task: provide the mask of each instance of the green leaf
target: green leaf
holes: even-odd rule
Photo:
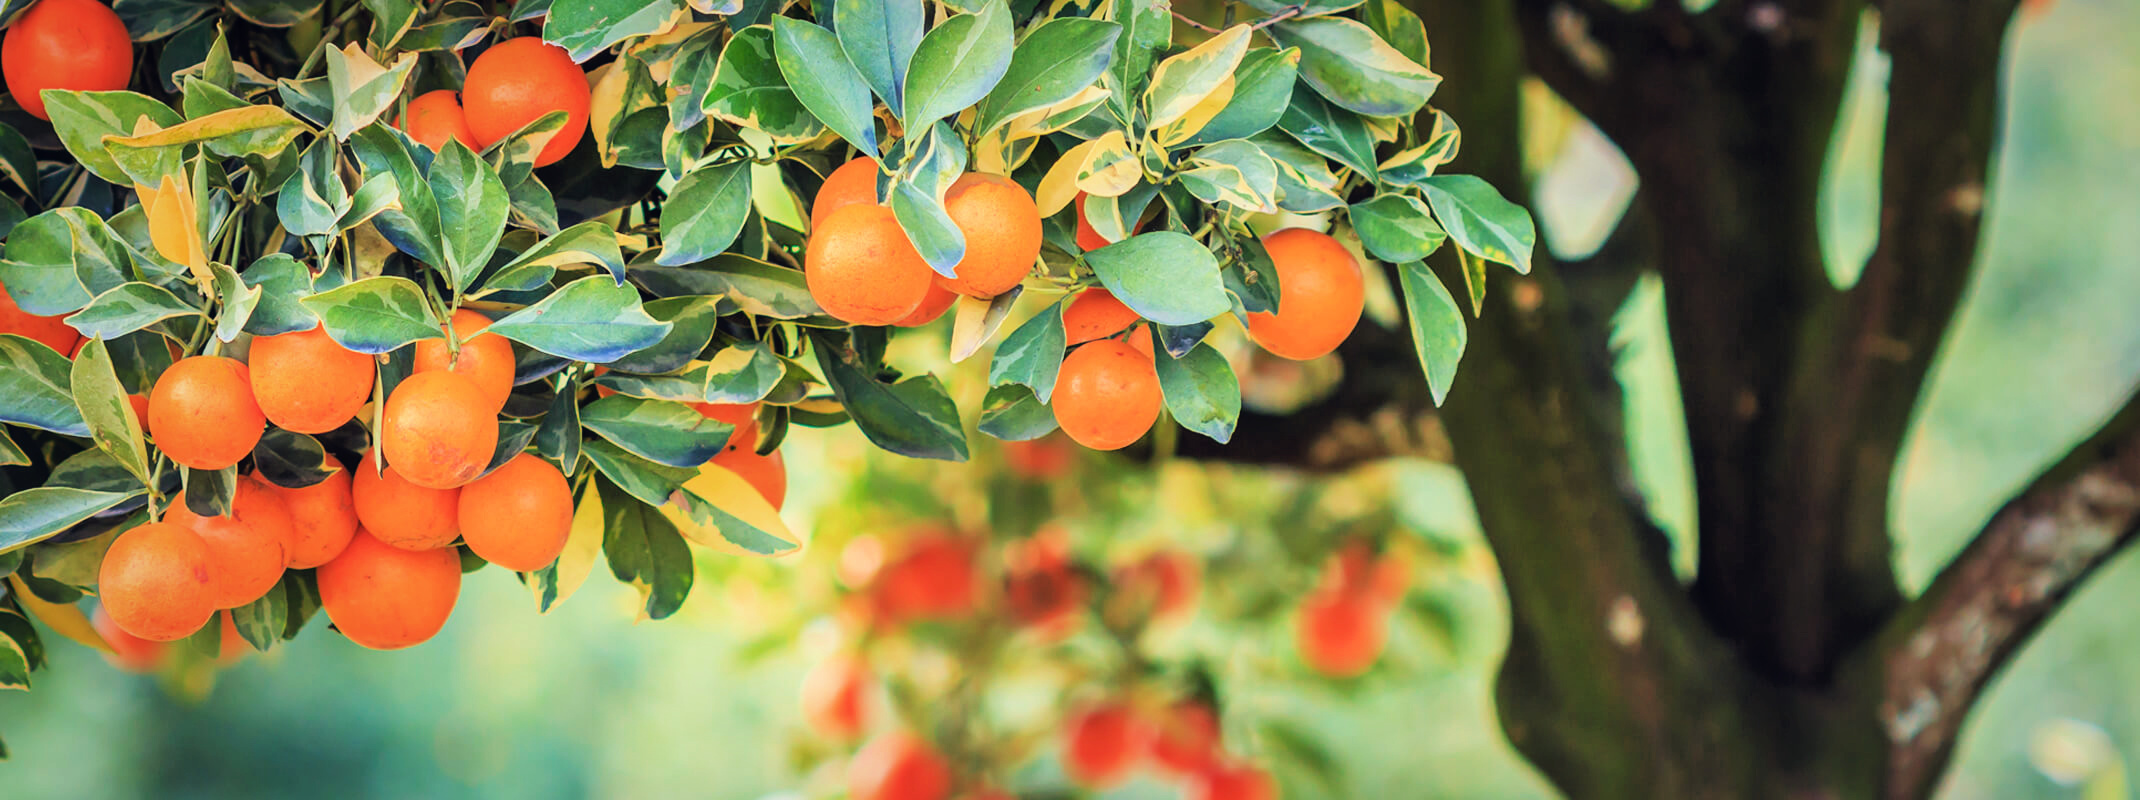
[[[366,190],[375,181],[390,181],[398,202],[380,212],[373,220],[380,233],[400,250],[425,264],[438,265],[446,263],[439,223],[439,208],[410,152],[411,142],[399,131],[383,125],[372,125],[358,130],[351,140],[352,150],[364,167]]]
[[[443,338],[442,324],[425,299],[423,291],[407,278],[383,276],[365,279],[301,299],[302,307],[316,315],[331,339],[349,350],[372,355],[386,353],[423,338]]]
[[[243,107],[221,111],[171,127],[137,136],[105,138],[105,147],[122,170],[133,176],[135,183],[150,185],[169,173],[156,165],[179,162],[186,147],[197,146],[210,154],[226,158],[258,157],[271,158],[285,151],[308,126],[278,106],[248,105]]]
[[[256,651],[267,652],[281,637],[288,622],[288,602],[287,589],[280,584],[291,580],[287,573],[277,586],[250,603],[229,610],[233,624],[239,635]]]
[[[1004,0],[982,0],[979,13],[954,15],[927,32],[915,52],[904,85],[905,114],[901,118],[908,130],[922,130],[939,120],[951,118],[985,98],[1007,72],[1014,47],[1014,34],[1010,11]]]
[[[1192,195],[1208,204],[1225,204],[1247,212],[1276,212],[1277,167],[1271,158],[1252,142],[1236,139],[1216,143],[1200,149],[1191,157],[1177,177]]]
[[[1182,325],[1201,322],[1227,312],[1231,307],[1221,282],[1215,257],[1201,244],[1183,233],[1155,230],[1089,252],[1084,255],[1109,292],[1145,319],[1163,324]]]
[[[258,290],[258,300],[244,326],[244,330],[257,336],[274,335],[311,330],[319,324],[318,316],[300,302],[314,292],[314,282],[309,270],[289,255],[274,252],[257,260],[242,273],[245,284]]]
[[[640,502],[606,481],[597,481],[600,501],[605,513],[603,551],[612,572],[618,580],[631,585],[641,593],[647,617],[661,620],[678,610],[691,589],[695,571],[691,551],[675,526],[650,505]]]
[[[629,452],[657,463],[689,468],[703,464],[721,451],[734,429],[731,425],[704,416],[688,406],[674,401],[645,399],[619,394],[599,399],[582,410],[581,425]]]
[[[1020,384],[1005,384],[991,388],[985,396],[978,429],[982,432],[1004,441],[1028,441],[1042,437],[1058,429],[1052,410],[1046,404],[1035,397],[1030,387]]]
[[[147,455],[142,430],[143,421],[138,419],[118,378],[104,342],[94,339],[86,341],[71,365],[70,384],[75,404],[88,428],[93,443],[146,485],[150,481]]]
[[[581,453],[581,426],[577,399],[579,390],[578,379],[575,373],[566,377],[559,393],[554,399],[535,435],[535,443],[539,453],[555,462],[562,471],[569,475],[576,469]]]
[[[1065,351],[1067,337],[1063,317],[1063,302],[1059,301],[1019,326],[999,346],[991,362],[989,380],[991,387],[1012,383],[1028,386],[1040,403],[1046,403],[1051,396]]]
[[[585,442],[585,454],[596,469],[630,495],[650,505],[665,503],[671,494],[697,474],[697,468],[683,468],[664,465],[644,459],[604,440],[594,439]]]
[[[489,19],[485,18],[483,7],[472,3],[450,2],[443,6],[439,16],[412,26],[401,38],[397,45],[398,49],[414,52],[463,50],[481,42],[490,32]]]
[[[1184,147],[1252,136],[1276,125],[1288,106],[1296,81],[1300,57],[1297,49],[1258,48],[1247,51],[1233,75],[1235,84],[1232,95],[1224,109],[1184,142]]]
[[[437,208],[450,286],[456,291],[470,286],[498,246],[509,211],[509,200],[503,183],[492,167],[457,139],[449,139],[433,163],[428,180]]]
[[[66,318],[66,322],[90,338],[115,338],[174,317],[200,314],[198,310],[159,285],[130,281],[99,295],[83,308]]]
[[[1412,196],[1386,193],[1350,206],[1349,216],[1364,248],[1377,259],[1393,263],[1422,260],[1438,248],[1448,236],[1431,218],[1427,204]]]
[[[1440,406],[1448,393],[1467,342],[1467,331],[1461,310],[1443,283],[1421,262],[1414,261],[1400,265],[1398,270],[1415,350],[1428,381],[1434,402]]]
[[[14,690],[27,691],[30,687],[30,678],[31,666],[29,648],[23,643],[18,641],[4,629],[0,629],[0,690]],[[8,613],[1,609],[0,613]]]
[[[1187,116],[1232,77],[1246,51],[1251,34],[1251,27],[1244,23],[1234,25],[1187,50],[1164,59],[1154,68],[1145,97],[1149,126],[1155,129],[1165,127]]]
[[[1184,427],[1223,444],[1229,441],[1236,427],[1241,406],[1241,397],[1237,378],[1223,356],[1208,344],[1198,344],[1179,359],[1173,356],[1158,342],[1159,332],[1151,331],[1155,344],[1155,365],[1169,413]]]
[[[49,316],[74,312],[89,303],[93,296],[82,273],[102,274],[109,263],[105,242],[117,243],[105,222],[86,208],[66,207],[45,211],[18,224],[6,240],[5,258],[0,260],[0,280],[17,306],[29,314]],[[89,269],[77,270],[78,259]],[[107,276],[98,275],[97,282],[102,284]],[[123,254],[125,245],[117,245]]]
[[[777,15],[772,22],[776,62],[790,89],[811,114],[857,149],[873,157],[878,155],[869,86],[844,57],[841,42],[829,31],[811,22]]]
[[[336,169],[338,150],[332,140],[323,138],[314,141],[301,155],[298,169],[283,185],[277,194],[276,207],[279,220],[287,231],[297,236],[325,236],[339,232],[338,222],[351,205],[351,196]]]
[[[551,295],[492,324],[487,330],[554,356],[593,363],[606,363],[659,342],[672,326],[649,317],[642,306],[636,288],[614,284],[607,276],[588,276],[569,283]]]
[[[1133,119],[1136,101],[1143,91],[1158,53],[1170,45],[1173,21],[1168,0],[1117,0],[1113,4],[1113,20],[1121,26],[1122,32],[1115,42],[1115,51],[1107,73],[1117,119],[1125,123]]]
[[[328,454],[323,445],[313,436],[288,431],[270,426],[263,434],[253,452],[256,475],[277,486],[295,489],[316,485],[342,469],[340,463]]]
[[[982,135],[1019,116],[1050,107],[1066,101],[1093,84],[1104,73],[1113,56],[1114,45],[1122,29],[1116,23],[1079,17],[1060,17],[1032,29],[1016,47],[1003,79],[992,89],[979,106],[973,131]]]
[[[184,491],[183,501],[188,509],[201,516],[215,516],[228,515],[232,508],[236,487],[236,466],[215,470],[201,470],[189,468],[182,468]]]
[[[1023,285],[1013,285],[1010,289],[989,299],[959,298],[956,302],[950,352],[952,362],[959,363],[970,357],[991,339],[1005,321],[1024,289]]]
[[[1431,97],[1442,78],[1401,53],[1361,23],[1340,17],[1316,17],[1279,22],[1265,29],[1280,46],[1300,47],[1302,54],[1300,77],[1334,104],[1363,115],[1384,117],[1407,116],[1419,110]]]
[[[1328,104],[1305,83],[1295,85],[1291,102],[1279,119],[1278,126],[1308,148],[1333,159],[1370,178],[1376,175],[1373,140],[1364,123],[1358,116]]]
[[[1228,250],[1229,268],[1222,269],[1222,275],[1227,291],[1238,300],[1240,313],[1275,312],[1280,294],[1280,287],[1276,268],[1263,244],[1255,238],[1243,237],[1232,241],[1238,250]]]
[[[787,365],[769,345],[755,341],[743,341],[721,349],[707,364],[707,379],[701,400],[708,402],[731,403],[750,403],[766,399],[790,373]]]
[[[12,126],[0,124],[0,175],[20,190],[21,196],[35,197],[41,194],[38,188],[40,178],[36,158],[27,139]]]
[[[840,339],[819,335],[813,337],[813,349],[835,396],[867,438],[882,449],[904,456],[954,461],[966,461],[968,453],[964,432],[956,407],[939,380],[932,375],[906,378],[893,383],[882,383],[875,377],[876,364],[864,364],[859,353]]]
[[[630,273],[638,283],[660,297],[706,294],[721,295],[746,314],[780,320],[799,320],[826,316],[810,295],[802,272],[732,253],[725,253],[704,264],[689,269],[634,266]]]
[[[318,13],[324,0],[227,0],[232,10],[248,21],[265,27],[286,28]]]
[[[563,3],[553,4],[543,29],[543,39],[566,49],[575,62],[583,62],[616,43],[631,37],[656,33],[667,27],[672,18],[686,12],[675,0],[569,0]]]
[[[557,268],[581,264],[594,264],[606,269],[621,285],[626,275],[626,268],[617,242],[615,229],[598,219],[578,224],[547,237],[511,260],[488,279],[486,286],[493,290],[530,291],[547,283]],[[668,206],[673,208],[676,201],[673,195]]]
[[[346,141],[359,130],[372,124],[395,103],[418,60],[415,53],[404,53],[389,67],[384,67],[371,59],[353,42],[340,49],[327,48],[325,61],[333,100],[333,122],[331,130],[338,141]]]
[[[1346,204],[1337,191],[1342,181],[1330,170],[1328,161],[1321,155],[1305,147],[1286,135],[1265,133],[1252,140],[1272,159],[1277,171],[1278,205],[1281,210],[1294,213],[1309,214],[1341,207]]]
[[[145,488],[122,492],[102,491],[56,486],[44,486],[19,491],[0,499],[0,552],[11,550],[49,538],[97,514],[146,493]]]
[[[1468,175],[1439,175],[1421,180],[1422,189],[1437,218],[1461,249],[1487,260],[1512,266],[1518,273],[1529,274],[1536,237],[1535,227],[1529,212],[1504,198],[1496,189],[1482,179]]]
[[[168,106],[145,95],[123,91],[89,92],[46,90],[50,93],[43,95],[55,131],[70,154],[94,175],[108,182],[122,186],[130,185],[132,181],[104,147],[104,139],[109,136],[127,137],[134,134],[138,120],[145,118],[159,128],[177,125],[185,120]]]
[[[922,0],[849,0],[833,5],[832,14],[839,45],[847,60],[896,116],[901,115],[904,105],[901,91],[916,49],[923,38],[926,23]]]
[[[722,540],[746,552],[764,556],[779,556],[793,551],[800,545],[723,508],[687,487],[669,497],[667,504],[702,530],[709,527],[717,531]]]
[[[1483,313],[1483,302],[1486,292],[1486,260],[1460,248],[1458,252],[1459,262],[1465,278],[1470,304],[1475,318]]]
[[[1430,51],[1429,44],[1421,19],[1398,0],[1366,0],[1359,13],[1359,19],[1380,38],[1408,59],[1422,65],[1429,64]]]
[[[1425,179],[1433,175],[1440,166],[1454,160],[1461,143],[1461,130],[1446,113],[1437,109],[1432,112],[1431,128],[1424,134],[1428,142],[1396,154],[1385,160],[1379,167],[1381,180],[1391,184],[1416,188],[1424,186]]]
[[[664,266],[681,266],[709,259],[728,249],[735,241],[751,210],[751,170],[748,161],[706,166],[693,171],[676,184],[663,208],[663,247],[654,262]]]
[[[19,466],[28,465],[30,461],[26,453],[13,441],[4,428],[0,428],[0,466]]]
[[[223,306],[216,316],[215,336],[217,340],[226,343],[233,342],[247,324],[261,297],[261,292],[245,283],[236,270],[219,262],[210,262],[210,271],[214,275],[216,292]]]
[[[702,104],[705,114],[739,127],[759,129],[779,143],[794,143],[813,138],[822,128],[816,117],[807,112],[798,98],[788,87],[779,69],[774,51],[772,28],[764,25],[754,25],[738,31],[722,50],[716,65],[714,78]]]
[[[889,205],[911,244],[930,266],[943,277],[955,277],[955,266],[963,259],[966,244],[962,233],[950,217],[940,199],[929,195],[912,183],[900,183],[894,188]]]
[[[1306,0],[1297,4],[1297,15],[1301,17],[1314,17],[1337,13],[1353,8],[1361,4],[1361,0]],[[1296,10],[1296,4],[1282,0],[1244,0],[1248,5],[1266,13],[1275,14]]]
[[[671,372],[682,368],[700,354],[711,340],[719,315],[718,297],[700,295],[660,298],[646,303],[644,307],[650,318],[671,324],[669,332],[653,345],[631,353],[608,364],[610,369],[645,374],[655,374]]]

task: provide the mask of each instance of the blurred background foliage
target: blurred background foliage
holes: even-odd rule
[[[322,629],[224,671],[211,689],[119,674],[82,647],[59,644],[34,693],[0,693],[0,722],[15,760],[0,766],[0,797],[714,797],[834,796],[845,748],[806,731],[797,699],[803,673],[852,638],[838,619],[850,541],[943,521],[1009,541],[1053,520],[1067,529],[1078,561],[1105,567],[1165,548],[1204,560],[1202,605],[1189,625],[1146,635],[1139,649],[1157,663],[1208,668],[1220,690],[1229,746],[1275,769],[1287,797],[1536,798],[1552,793],[1508,747],[1492,712],[1491,678],[1505,639],[1506,607],[1458,474],[1440,463],[1391,461],[1328,477],[1182,462],[1152,465],[1080,455],[1067,475],[1037,482],[1006,468],[999,448],[960,465],[905,460],[873,450],[850,431],[797,430],[789,444],[790,524],[815,536],[804,556],[775,563],[699,554],[699,588],[674,620],[636,624],[632,590],[599,578],[545,618],[509,572],[487,569],[468,580],[454,617],[437,640],[407,652],[367,652]],[[1899,567],[1906,587],[1917,590],[2013,489],[2107,413],[2140,377],[2140,225],[2140,68],[2127,43],[2140,40],[2140,5],[2124,0],[2034,2],[2010,37],[2006,120],[1981,269],[1923,403],[1898,486]],[[1947,798],[2127,798],[2126,766],[2140,756],[2140,640],[2124,630],[2140,600],[2140,555],[2129,551],[2081,591],[2009,668],[1973,715],[1942,795]],[[1336,543],[1360,534],[1389,538],[1417,569],[1381,662],[1361,679],[1317,678],[1294,654],[1290,611]],[[1638,482],[1683,557],[1693,511],[1657,282],[1642,281],[1618,315],[1615,335]],[[1555,253],[1575,257],[1596,246],[1633,193],[1632,173],[1609,144],[1539,89],[1527,105],[1538,214]],[[997,776],[1034,797],[1070,792],[1047,732],[1105,658],[1104,632],[1090,622],[1058,644],[1012,639],[991,671],[989,714],[1007,729],[1037,731],[1030,757]],[[1884,67],[1868,35],[1827,180],[1823,240],[1840,281],[1870,248]],[[960,673],[962,665],[926,633],[875,647],[880,674],[924,682]],[[905,336],[896,357],[920,366],[942,358],[943,342]],[[1171,798],[1171,784],[1140,777],[1106,798]]]

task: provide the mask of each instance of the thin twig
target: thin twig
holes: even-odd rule
[[[1198,21],[1170,8],[1170,13],[1175,19],[1196,29],[1207,33],[1216,34],[1221,32],[1219,29],[1206,25]]]

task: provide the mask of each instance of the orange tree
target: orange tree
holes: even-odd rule
[[[1438,88],[1421,19],[1398,2],[1254,4],[1193,20],[1154,0],[1059,3],[868,0],[787,4],[658,0],[117,2],[37,0],[12,5],[0,52],[11,103],[0,110],[0,388],[0,576],[0,687],[26,688],[54,632],[146,668],[170,640],[212,656],[271,647],[322,614],[356,644],[395,649],[428,640],[451,614],[463,574],[493,563],[519,573],[546,606],[568,592],[598,551],[656,619],[673,613],[693,586],[693,545],[743,557],[794,554],[802,543],[778,517],[788,478],[779,451],[791,426],[852,426],[881,450],[923,459],[967,460],[970,424],[937,376],[903,374],[885,359],[891,337],[949,314],[954,361],[993,347],[975,429],[1008,442],[1062,434],[1095,450],[1127,448],[1167,420],[1218,444],[1235,437],[1242,388],[1221,346],[1314,360],[1345,343],[1389,263],[1411,319],[1413,380],[1446,393],[1466,339],[1459,294],[1480,302],[1487,261],[1529,270],[1532,219],[1480,177],[1444,173],[1460,143],[1455,121],[1427,104]],[[1389,601],[1363,549],[1326,582],[1301,630],[1320,670],[1354,675],[1375,660]],[[944,618],[971,608],[972,541],[917,535],[866,602],[868,619]],[[979,785],[925,734],[892,734],[862,750],[851,770],[855,795],[928,797]],[[1008,545],[1002,599],[1013,619],[1042,625],[1084,599],[1060,540]],[[1214,797],[1272,792],[1263,772],[1218,755],[1208,693],[1187,702],[1172,763]],[[1159,560],[1123,581],[1178,607],[1188,566]],[[1454,294],[1422,260],[1450,241],[1468,265]],[[837,675],[813,683],[835,720],[854,683]],[[1096,781],[1121,771],[1122,752],[1083,758]],[[1099,712],[1088,725],[1105,741],[1130,718]]]

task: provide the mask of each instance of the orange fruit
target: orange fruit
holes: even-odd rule
[[[1200,565],[1188,555],[1177,552],[1161,551],[1118,569],[1115,578],[1118,593],[1129,596],[1149,610],[1148,614],[1137,614],[1157,622],[1177,620],[1194,612],[1200,590],[1201,574]]]
[[[752,450],[757,442],[757,432],[755,416],[759,403],[722,403],[702,402],[690,404],[692,408],[705,417],[735,426],[724,449]]]
[[[572,524],[573,506],[571,489],[564,475],[546,460],[525,451],[460,490],[457,506],[458,527],[466,544],[478,556],[513,571],[527,572],[541,569],[555,561],[565,545]]]
[[[880,205],[855,203],[830,211],[808,242],[805,254],[806,284],[814,300],[830,315],[854,325],[887,325],[905,318],[923,303],[936,275],[915,250],[889,208]]]
[[[516,375],[515,358],[509,339],[483,331],[493,322],[480,313],[467,309],[458,309],[451,317],[451,333],[461,340],[458,354],[451,352],[445,339],[425,339],[417,341],[413,371],[419,373],[429,371],[449,371],[469,378],[482,393],[493,414],[503,407],[513,387]]]
[[[1272,354],[1292,360],[1308,360],[1330,353],[1351,334],[1364,308],[1364,284],[1357,261],[1334,238],[1314,230],[1294,228],[1274,232],[1262,240],[1272,259],[1278,278],[1280,293],[1277,313],[1258,312],[1247,315],[1250,338]]]
[[[1381,606],[1394,606],[1400,603],[1409,588],[1411,579],[1410,564],[1398,551],[1377,554],[1368,541],[1356,540],[1348,543],[1328,559],[1318,589],[1326,591],[1361,594]]]
[[[878,161],[868,157],[858,157],[843,164],[827,176],[812,204],[809,223],[813,232],[820,229],[824,220],[831,212],[852,204],[877,205],[876,184],[878,173]]]
[[[98,593],[105,611],[120,630],[148,641],[165,642],[182,638],[199,629],[216,609],[214,568],[208,544],[190,528],[169,522],[151,522],[129,529],[114,539],[99,568]]]
[[[1042,246],[1042,227],[1036,204],[1025,188],[1005,176],[966,172],[950,186],[944,197],[945,210],[964,237],[966,250],[961,260],[954,268],[955,277],[941,279],[945,287],[962,295],[992,299],[1019,284],[1031,272]]]
[[[458,537],[458,509],[459,489],[431,489],[408,482],[391,464],[381,473],[375,469],[376,450],[356,467],[351,489],[353,511],[362,528],[378,540],[392,546],[412,550],[428,550],[446,547]]]
[[[160,667],[165,657],[168,645],[164,642],[141,638],[123,630],[113,621],[107,609],[99,605],[92,617],[92,627],[112,650],[104,655],[107,661],[123,671],[139,673],[152,672]]]
[[[1091,251],[1112,243],[1104,237],[1088,222],[1084,211],[1087,194],[1080,192],[1075,199],[1076,228],[1075,239],[1077,246],[1083,251]],[[1130,232],[1132,236],[1143,229],[1145,221],[1141,218],[1134,223]]]
[[[376,376],[372,357],[344,348],[327,335],[322,325],[310,330],[279,335],[255,337],[248,355],[252,396],[268,420],[286,430],[313,435],[330,431],[352,419],[370,398]]]
[[[858,737],[867,726],[870,708],[869,703],[870,673],[866,664],[851,656],[838,656],[818,663],[804,677],[801,688],[802,711],[806,723],[820,735],[833,739],[848,740]]]
[[[950,766],[930,745],[911,733],[897,732],[879,736],[856,754],[848,766],[848,793],[851,800],[941,800],[948,797],[952,788],[953,776]]]
[[[397,126],[407,133],[410,137],[434,151],[441,151],[448,140],[457,140],[471,149],[480,149],[475,135],[469,127],[467,117],[455,92],[441,89],[424,93],[410,100]]]
[[[929,289],[922,303],[911,313],[892,324],[898,327],[919,327],[932,322],[941,317],[955,302],[960,295],[944,286],[944,280],[940,277],[932,281]]]
[[[881,569],[874,591],[885,616],[894,621],[961,618],[972,614],[978,606],[980,591],[973,544],[948,532],[931,530],[920,534],[909,543],[905,553],[899,560]]]
[[[288,563],[283,541],[271,523],[256,513],[243,520],[235,515],[235,501],[232,515],[200,516],[179,500],[164,513],[164,521],[185,527],[197,534],[207,547],[212,577],[210,597],[217,609],[241,606],[260,598],[276,585]],[[288,522],[286,510],[279,523],[287,530]]]
[[[1102,340],[1079,346],[1064,359],[1051,405],[1058,424],[1069,438],[1090,449],[1116,450],[1138,441],[1156,422],[1163,398],[1152,359],[1119,340]]]
[[[1042,482],[1064,477],[1075,462],[1075,453],[1070,442],[1060,435],[1051,434],[1037,439],[1026,441],[1007,441],[1003,443],[1005,465],[1012,474],[1030,481]]]
[[[317,570],[321,607],[337,629],[357,645],[376,650],[400,649],[427,641],[441,629],[456,603],[462,576],[458,551],[449,547],[417,552],[388,546],[361,529],[341,554]]]
[[[51,119],[40,92],[47,89],[102,91],[125,89],[133,71],[131,38],[124,24],[111,8],[94,0],[41,0],[15,19],[0,43],[0,71],[9,92],[28,113],[41,119]]]
[[[236,464],[251,452],[264,430],[266,419],[253,397],[248,366],[233,359],[219,356],[195,356],[178,360],[159,377],[150,394],[147,431],[162,452],[180,465],[203,470],[216,470]]]
[[[255,475],[238,478],[230,516],[271,536],[283,544],[286,558],[296,537],[294,522],[286,501],[278,489]]]
[[[475,479],[489,463],[496,447],[498,432],[496,409],[473,381],[455,372],[433,370],[416,372],[395,387],[383,410],[379,446],[387,463],[407,481],[423,488],[454,489]]]
[[[1140,320],[1139,315],[1113,296],[1109,290],[1101,287],[1091,287],[1082,291],[1065,306],[1063,313],[1067,345],[1074,345],[1107,337],[1119,333]]]
[[[1296,622],[1296,642],[1303,660],[1318,673],[1333,677],[1355,677],[1366,672],[1380,656],[1386,641],[1386,608],[1364,593],[1326,590],[1314,592],[1302,602]]]
[[[128,404],[134,412],[138,423],[145,425],[148,417],[148,398],[144,394],[127,394]]]
[[[778,450],[762,456],[750,450],[731,445],[709,461],[736,473],[754,488],[777,510],[784,505],[787,481],[784,459]]]
[[[233,611],[220,611],[215,615],[220,624],[218,639],[218,666],[227,667],[234,664],[253,649],[251,644],[244,639],[235,626]]]
[[[568,115],[564,127],[539,150],[534,163],[538,167],[555,163],[570,152],[587,131],[592,93],[585,74],[564,49],[531,36],[502,41],[480,54],[468,68],[461,96],[469,130],[485,148],[550,112],[562,110]]]
[[[1153,762],[1163,770],[1177,774],[1195,773],[1213,764],[1219,756],[1220,732],[1217,716],[1209,706],[1200,701],[1187,698],[1172,705],[1150,724],[1151,737],[1150,750]]]
[[[1194,776],[1186,788],[1185,800],[1278,800],[1279,794],[1277,784],[1265,770],[1244,764],[1216,764]]]
[[[45,344],[61,354],[71,356],[83,340],[80,333],[62,321],[62,315],[52,316],[36,316],[23,311],[8,293],[4,285],[0,285],[0,334],[13,334],[20,335]]]
[[[352,489],[352,470],[338,469],[320,482],[307,487],[293,489],[277,487],[273,490],[282,497],[289,514],[292,532],[288,546],[289,568],[298,569],[316,568],[330,560],[344,548],[359,525]]]
[[[1080,785],[1096,789],[1111,788],[1127,778],[1143,758],[1147,744],[1147,732],[1142,721],[1128,705],[1118,702],[1106,702],[1083,709],[1069,718],[1065,724],[1063,762],[1066,772]]]
[[[1069,562],[1067,535],[1060,526],[1049,525],[1028,539],[1006,547],[1003,603],[1010,618],[1052,639],[1064,636],[1073,631],[1086,594],[1083,583]]]

